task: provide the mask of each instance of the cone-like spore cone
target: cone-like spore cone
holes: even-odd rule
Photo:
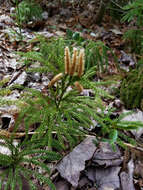
[[[80,93],[83,91],[83,87],[77,80],[74,84],[77,89]]]
[[[79,54],[78,63],[78,76],[81,77],[83,75],[84,71],[84,49],[81,49]]]
[[[77,48],[74,48],[73,51],[72,60],[72,64],[70,70],[70,75],[73,76],[75,72],[76,68],[77,60],[78,59],[77,55],[78,57],[77,52],[78,54]]]
[[[68,47],[66,47],[65,50],[65,74],[70,74],[70,67],[71,61],[70,56],[70,52]]]
[[[58,81],[62,78],[63,74],[64,73],[60,73],[58,74],[49,82],[48,87],[51,87],[52,86]]]

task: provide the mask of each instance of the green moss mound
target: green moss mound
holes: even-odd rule
[[[121,99],[124,103],[125,104],[125,108],[129,109],[138,108],[142,109],[143,92],[143,69],[139,68],[141,69],[136,69],[127,74],[127,76],[123,79],[121,83],[120,94]]]

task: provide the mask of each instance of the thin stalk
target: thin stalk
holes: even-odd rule
[[[62,92],[58,100],[57,104],[57,108],[59,108],[61,102],[65,92],[66,92],[67,88],[69,87],[72,80],[72,75],[69,79],[68,83],[64,86],[65,82],[64,83],[63,81],[62,88]],[[63,80],[65,81],[65,79]]]

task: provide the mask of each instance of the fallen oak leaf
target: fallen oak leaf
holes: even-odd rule
[[[91,137],[87,137],[84,141],[74,148],[72,152],[71,152],[63,158],[61,162],[57,165],[56,169],[60,172],[61,176],[66,179],[69,183],[71,183],[73,187],[77,187],[78,186],[79,176],[80,178],[80,173],[85,167],[85,161],[90,160],[92,157],[97,148],[93,142],[94,139],[95,141],[95,137],[93,136],[89,136]]]

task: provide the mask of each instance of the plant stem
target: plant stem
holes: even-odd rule
[[[66,80],[67,74],[62,82],[62,91],[57,103],[56,103],[57,108],[59,108],[61,102],[64,94],[69,86],[69,87],[72,80],[72,76],[70,76],[68,83],[65,85],[65,80]],[[64,85],[65,85],[65,86]]]

